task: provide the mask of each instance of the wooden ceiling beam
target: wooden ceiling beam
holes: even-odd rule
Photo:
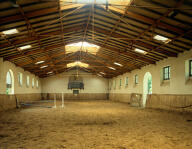
[[[127,62],[125,62],[119,59],[118,57],[116,58],[115,59],[103,54],[99,53],[99,54],[96,55],[107,60],[107,61],[111,61],[114,62],[112,63],[117,62],[123,65],[123,67],[128,67],[129,69],[130,70],[137,69],[141,68],[131,63]]]
[[[163,49],[153,50],[157,48],[156,47],[149,44],[143,43],[145,42],[138,41],[134,41],[134,44],[139,46],[143,46],[145,48],[149,49],[153,49],[152,51],[160,53],[167,56],[171,56],[176,57],[177,55],[177,53],[174,53]],[[34,37],[30,37],[30,38],[21,39],[13,41],[14,44],[19,44],[24,42],[28,42],[36,39]],[[70,28],[65,29],[64,32],[68,32],[75,31],[83,29],[84,25],[80,26],[78,26]],[[111,37],[118,38],[122,38],[122,42],[123,41],[127,42],[126,38],[128,37],[121,35],[117,33],[113,33],[111,36]],[[110,32],[106,30],[104,30],[98,27],[94,27],[94,29],[96,32],[101,33],[105,35],[109,34]],[[55,32],[51,32],[43,35],[60,35],[62,36],[61,32],[59,31]],[[7,46],[7,44],[3,44],[1,45],[0,46],[1,48]],[[88,28],[90,31],[92,28],[92,27],[90,24]],[[45,39],[45,37],[40,37],[40,39]],[[128,41],[130,41],[129,39]]]
[[[56,7],[52,7],[54,8],[48,8],[35,11],[29,12],[26,13],[26,17],[31,18],[31,17],[35,17],[43,15],[52,14],[50,13],[58,12],[58,8]],[[126,14],[129,17],[136,19],[145,23],[154,24],[155,22],[155,20],[139,14],[131,12],[132,11],[127,11]],[[179,34],[181,34],[185,33],[185,31],[181,29],[165,23],[161,22],[158,22],[160,23],[156,25],[158,26],[165,29],[169,29],[171,31],[175,32]],[[0,21],[2,24],[5,23],[16,21],[22,20],[22,16],[20,15],[15,15],[8,17],[0,18]],[[82,4],[73,4],[73,5],[66,7],[67,6],[62,7],[61,5],[61,10],[71,9],[72,8],[76,8],[82,6]],[[114,11],[124,13],[124,11],[120,9],[116,8],[112,6],[109,6],[109,9]],[[119,11],[116,11],[117,10]]]
[[[138,39],[142,37],[143,36],[152,29],[154,28],[155,30],[156,25],[157,27],[159,23],[166,17],[176,8],[180,7],[183,3],[184,0],[179,0],[175,5],[173,8],[167,10],[166,13],[165,13],[153,23],[146,29],[142,32],[136,37]],[[149,46],[149,51],[153,51],[158,49],[159,51],[161,46],[162,47],[161,45],[153,48],[151,48]],[[174,53],[173,54],[170,52],[166,51],[167,54],[168,52],[168,56],[173,56],[177,57],[177,54],[173,55]],[[137,42],[139,41],[133,41],[133,43]]]
[[[53,8],[48,8],[34,11],[28,12],[25,14],[28,18],[41,16],[42,15],[47,15],[49,14],[58,12],[58,8],[56,7],[51,7]],[[0,21],[2,24],[10,22],[22,20],[23,19],[22,15],[16,15],[12,16],[3,18],[0,18]],[[61,6],[61,10],[73,9],[84,6],[84,4],[73,4],[71,5],[65,6]]]
[[[56,48],[59,48],[65,46],[62,44],[58,44],[56,45],[52,45],[48,47],[47,47],[43,50],[39,49],[31,51],[28,51],[24,52],[24,57],[25,56],[31,55],[43,52],[47,51],[46,52]],[[11,60],[19,58],[23,56],[23,55],[17,54],[17,55],[6,57],[5,56],[5,60]],[[73,42],[79,41],[81,40],[76,40],[74,41],[70,41],[66,42],[66,44],[75,43]]]
[[[20,44],[26,42],[30,42],[36,40],[36,37],[32,36],[30,37],[26,37],[21,39],[13,40],[12,43],[16,45],[16,44]],[[60,30],[52,32],[51,32],[40,34],[37,33],[37,36],[38,34],[40,40],[46,39],[47,37],[43,35],[48,35],[46,36],[53,35],[58,35],[63,36],[63,33],[62,35]],[[72,27],[66,28],[62,31],[65,33],[75,32],[80,30],[83,29],[84,25],[82,26],[78,26],[80,25]],[[0,47],[1,48],[3,48],[9,46],[9,44],[7,43],[3,43],[5,44],[1,44]]]
[[[136,54],[131,53],[123,52],[120,53],[119,51],[120,50],[114,47],[111,47],[107,45],[103,46],[105,47],[101,47],[102,46],[102,44],[94,41],[87,41],[94,44],[100,46],[101,48],[105,48],[111,50],[127,56],[130,57],[137,59],[145,63],[150,64],[155,64],[155,61],[150,60],[146,58],[145,57],[135,53]]]
[[[101,54],[97,55],[99,54],[93,55],[89,53],[86,54],[93,56],[92,57],[95,59],[100,61],[97,62],[99,62],[103,65],[108,67],[112,67],[116,69],[115,72],[115,74],[120,74],[118,73],[123,71],[123,73],[126,69],[126,72],[129,72],[134,69],[138,69],[139,68],[134,65],[134,68],[130,69],[130,64],[129,67],[125,67],[129,65],[126,64],[124,63],[120,63],[125,65],[122,67],[118,66],[114,64],[115,61],[110,57],[111,58],[104,56],[99,55]],[[102,58],[103,59],[98,59],[98,58]],[[114,70],[111,71],[114,72]]]
[[[19,50],[17,46],[10,41],[6,36],[7,35],[4,35],[0,34],[0,35],[6,42],[7,40],[7,44],[10,46],[14,47],[14,50],[18,52],[20,55],[25,56],[23,52],[24,51]],[[32,58],[28,56],[27,59],[28,57],[29,62],[33,62],[33,59]],[[4,60],[6,60],[5,57]]]
[[[126,13],[127,17],[132,17],[130,18],[136,19],[145,23],[151,24],[155,24],[155,21],[157,20],[141,15],[136,13],[130,12],[132,11],[127,11]],[[167,29],[174,32],[178,34],[181,34],[185,32],[185,31],[181,29],[171,25],[167,24],[163,22],[159,22],[157,25],[157,27],[160,27],[167,30]],[[114,11],[124,13],[124,11],[118,8],[111,6],[109,6],[109,9]]]
[[[135,40],[133,39],[135,45],[142,46],[145,48],[150,49],[148,50],[160,53],[164,55],[169,56],[176,57],[177,55],[177,53],[174,53],[163,49],[159,49],[158,51],[155,50],[156,47],[152,45],[148,44],[138,40]],[[130,43],[130,40],[126,40],[127,37],[114,32],[113,33],[112,35],[111,33],[111,37],[118,38],[122,38],[122,41],[127,41],[125,42],[129,41]],[[94,30],[99,33],[102,33],[106,35],[109,34],[109,31],[101,29],[98,27],[94,27]],[[88,28],[91,29],[91,28],[92,27]],[[151,48],[152,50],[150,50]]]
[[[61,38],[64,45],[66,45],[65,42],[64,37],[64,33],[63,20],[63,16],[62,18],[63,14],[61,9],[60,0],[58,0],[58,9],[60,20],[61,32],[63,36]],[[65,52],[65,49],[64,50]]]
[[[51,50],[55,48],[58,48],[63,46],[63,44],[58,44],[60,45],[53,45],[46,48],[42,50],[43,49],[32,50],[34,51],[22,52],[25,54],[23,55],[18,54],[13,56],[7,57],[6,56],[5,60],[11,60],[19,58],[25,56],[32,55],[37,53],[41,53],[42,52]]]
[[[107,67],[112,67],[112,66],[98,59],[94,56],[97,63],[99,63],[102,67],[103,65],[103,69],[101,69],[114,74],[116,73],[115,70],[112,70]],[[92,60],[93,57],[91,58],[85,55],[83,58],[86,60]],[[96,66],[91,65],[93,64],[88,63],[90,66],[94,67]],[[114,67],[114,66],[113,65],[113,67]]]
[[[27,25],[27,29],[29,33],[29,37],[33,35],[35,36],[35,39],[38,43],[40,50],[43,50],[44,52],[44,48],[41,43],[39,37],[31,24],[28,18],[29,17],[26,17],[24,12],[20,5],[17,3],[19,7],[19,10],[23,17]],[[52,65],[53,70],[57,73],[57,71]],[[49,53],[45,53],[47,54],[47,58],[48,57],[51,55]],[[51,63],[54,65],[53,61],[50,59]]]
[[[47,71],[48,72],[52,70],[52,69],[53,68],[49,67],[43,69],[39,69],[40,67],[45,65],[50,66],[53,64],[49,61],[45,61],[45,63],[37,65],[30,67],[24,67],[27,69],[34,72],[35,73],[42,72],[40,71],[46,72]],[[58,65],[57,63],[60,63],[66,61],[64,60],[69,60],[75,57],[76,57],[78,56],[74,54],[77,54],[75,53],[68,55],[62,58],[63,59],[57,59],[59,60],[52,59],[54,62],[56,68]],[[63,66],[66,66],[66,64],[63,64]]]
[[[116,21],[112,28],[109,32],[109,33],[105,35],[107,35],[103,43],[102,42],[102,46],[106,45],[108,40],[112,35],[118,27],[121,22],[121,21],[124,17],[126,13],[127,12],[129,7],[128,8],[129,4],[130,6],[133,1],[134,0],[132,0],[131,1],[128,5],[127,7],[126,5],[126,7],[124,13],[121,14],[121,17],[120,15],[117,21]]]

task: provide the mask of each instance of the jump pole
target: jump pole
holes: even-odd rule
[[[64,108],[64,95],[62,91],[62,106],[60,107]]]
[[[56,94],[54,94],[54,107],[52,108],[56,108]]]

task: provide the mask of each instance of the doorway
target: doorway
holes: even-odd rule
[[[7,71],[6,80],[6,94],[14,94],[14,76],[12,70],[9,69],[8,73]]]
[[[143,83],[143,99],[142,106],[145,107],[146,106],[147,96],[148,94],[152,94],[152,76],[150,72],[146,72],[144,76]]]

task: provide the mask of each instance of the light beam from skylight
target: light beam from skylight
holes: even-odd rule
[[[89,65],[85,63],[78,61],[70,63],[67,64],[67,68],[72,67],[73,67],[77,66],[86,68],[90,66]]]
[[[75,43],[69,44],[65,46],[66,53],[71,53],[79,51],[88,52],[92,54],[96,54],[98,51],[100,47],[96,45],[86,42],[79,42]]]

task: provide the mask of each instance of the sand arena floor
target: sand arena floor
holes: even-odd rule
[[[66,102],[65,109],[58,108],[54,109],[42,108],[28,108],[0,113],[0,149],[192,149],[192,121],[186,121],[192,119],[192,115],[188,114],[182,114],[156,110],[132,108],[127,104],[118,103],[106,101],[89,101],[91,102],[83,101],[75,101],[73,102]],[[61,104],[57,102],[58,105]]]

